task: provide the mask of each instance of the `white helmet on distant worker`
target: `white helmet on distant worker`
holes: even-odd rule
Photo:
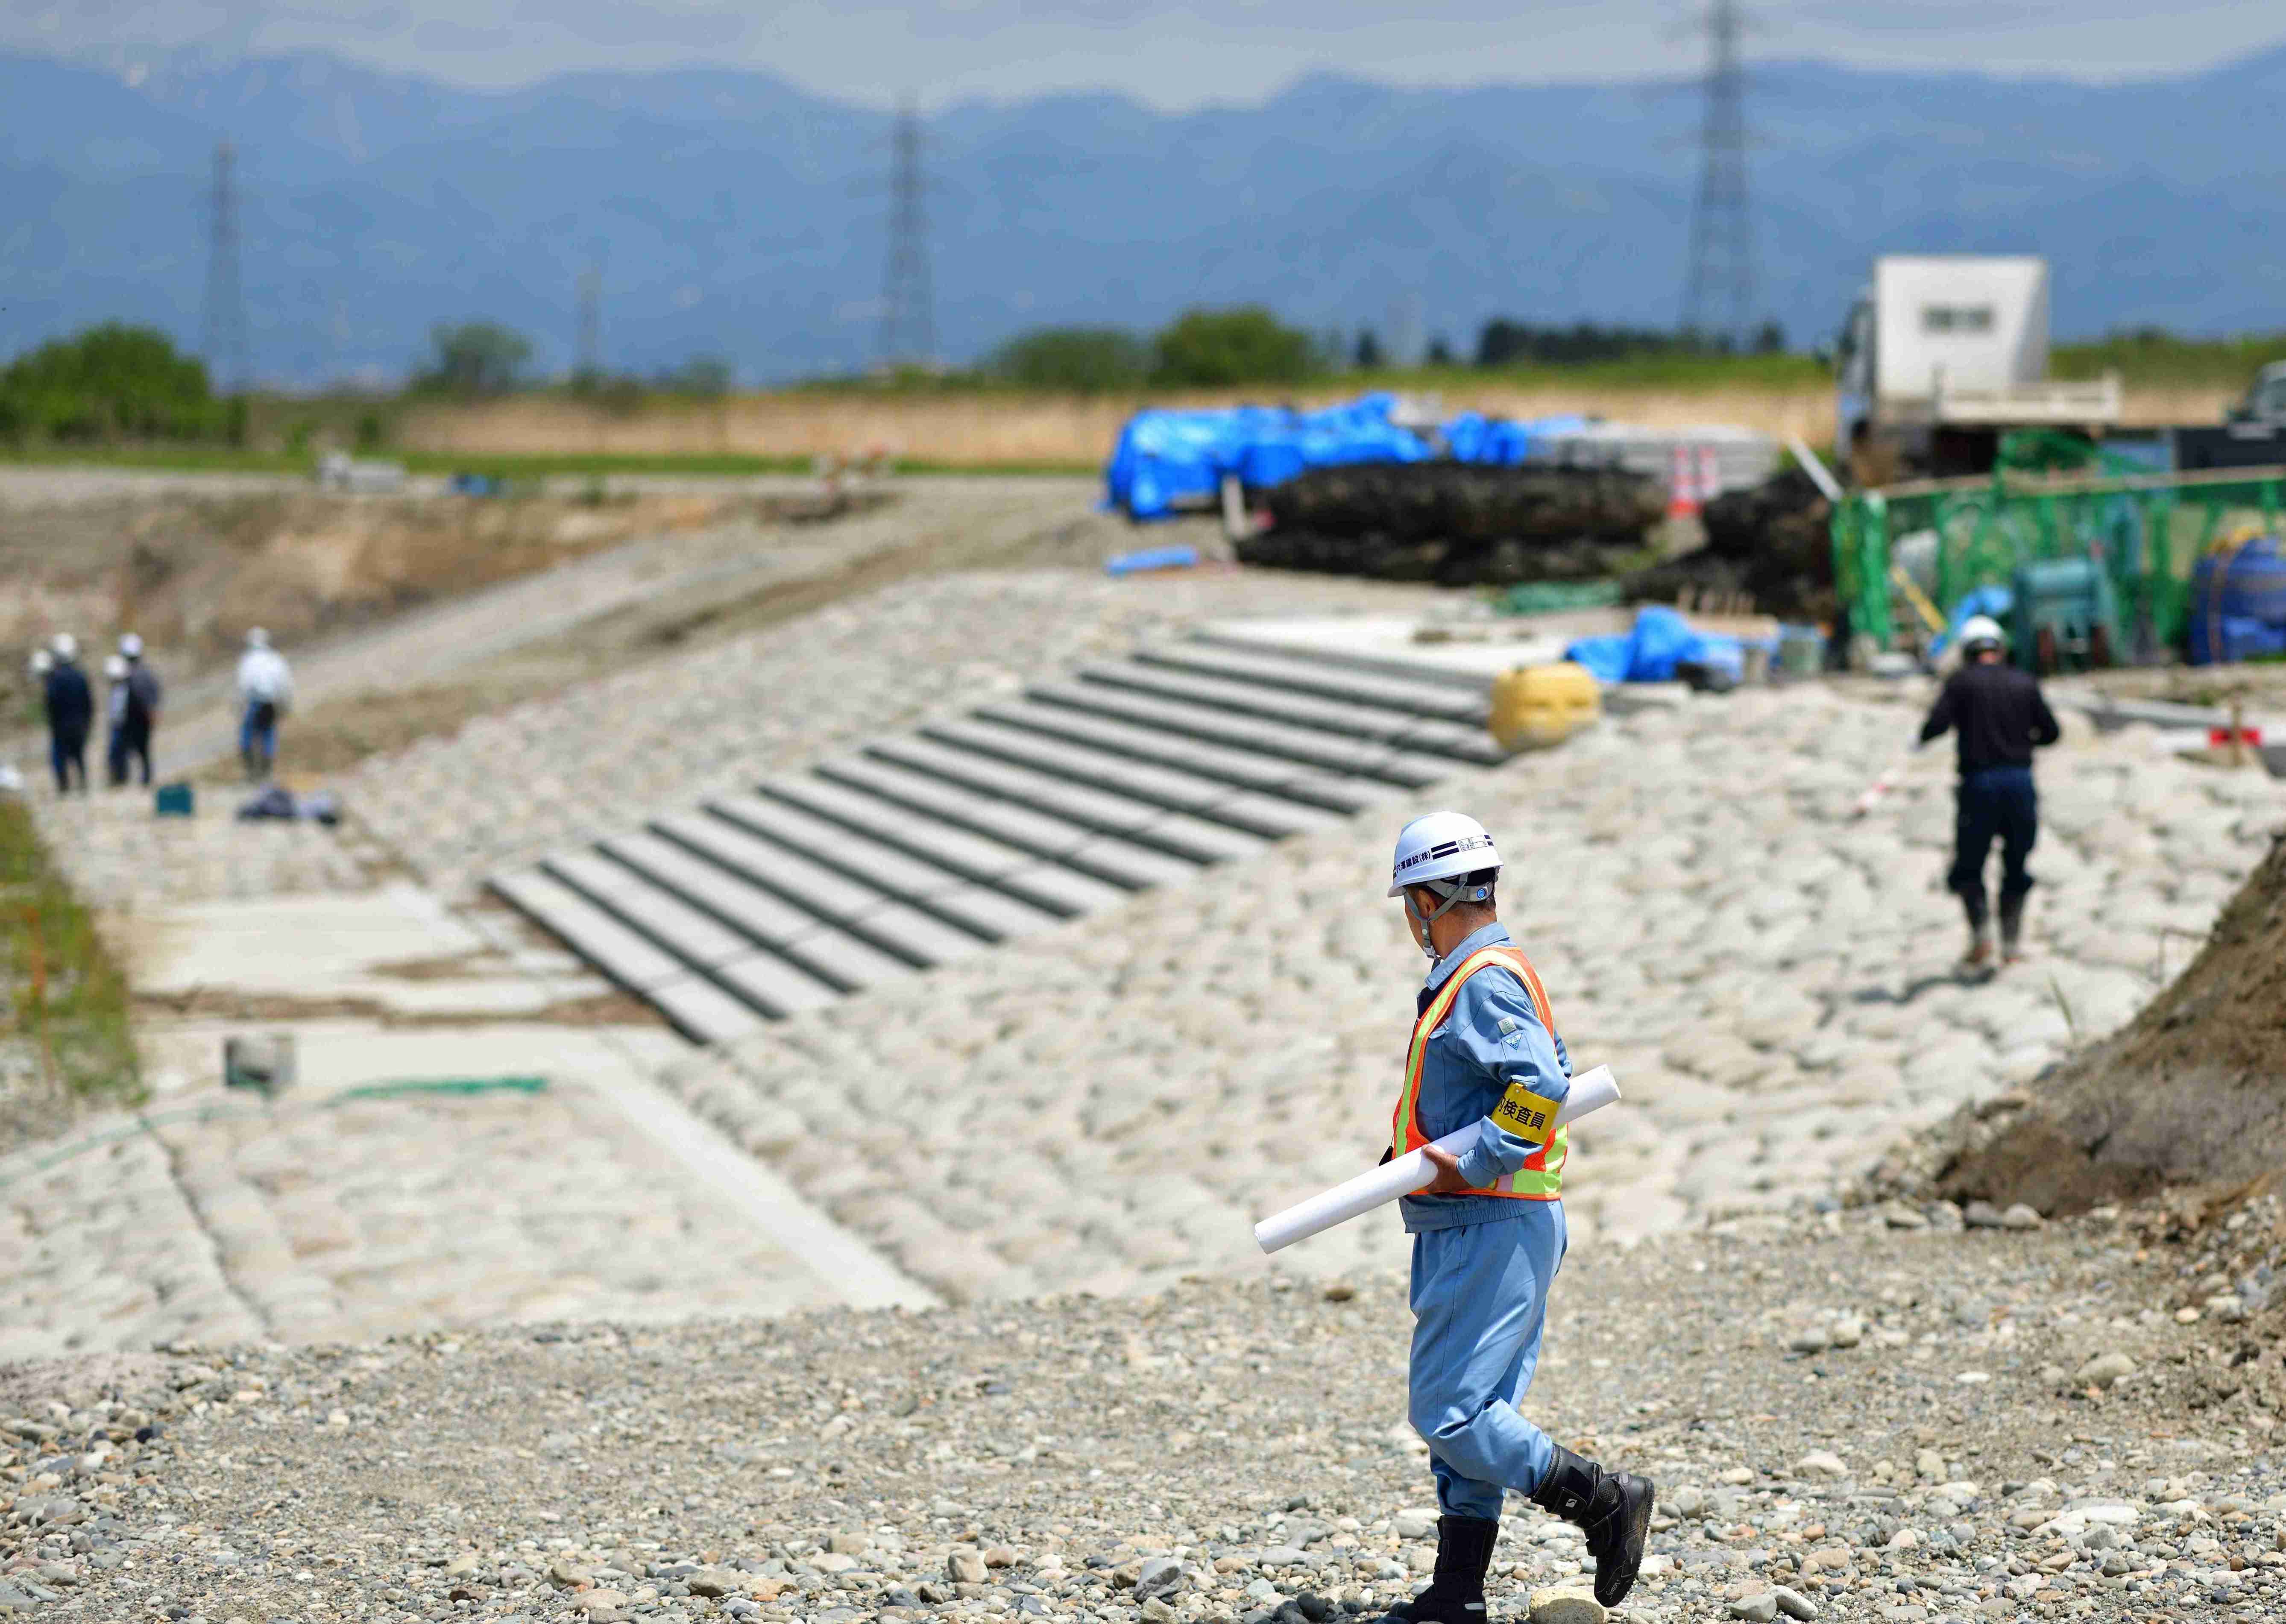
[[[130,660],[139,658],[144,651],[143,640],[137,634],[130,632],[121,636],[118,650],[121,656]]]
[[[270,643],[269,635],[264,627],[254,627],[247,632],[245,640],[247,647],[251,650],[258,650],[269,648]]]
[[[123,680],[128,674],[128,663],[124,656],[114,654],[106,658],[103,670],[106,678],[114,682]]]
[[[2004,646],[2006,640],[2004,631],[1998,622],[1990,616],[1979,614],[1970,617],[1961,627],[1958,640],[1964,650],[1973,650],[1981,645]]]
[[[76,658],[78,650],[75,637],[68,633],[57,633],[51,642],[51,649],[54,658],[60,662],[69,663]]]
[[[47,648],[39,648],[33,650],[29,658],[29,669],[34,677],[43,677],[53,666],[53,658],[51,652]]]

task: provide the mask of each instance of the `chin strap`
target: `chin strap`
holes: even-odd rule
[[[1487,900],[1493,892],[1489,886],[1466,887],[1455,881],[1428,880],[1416,883],[1441,899],[1439,905],[1425,916],[1415,908],[1409,887],[1404,894],[1404,904],[1407,916],[1418,925],[1421,932],[1420,946],[1432,966],[1441,958],[1431,942],[1430,925],[1462,903],[1480,903]]]

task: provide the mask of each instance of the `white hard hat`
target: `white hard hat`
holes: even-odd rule
[[[29,661],[30,668],[34,674],[43,674],[52,667],[53,657],[50,650],[44,648],[33,650]]]
[[[106,677],[114,680],[123,679],[128,674],[128,663],[124,656],[115,654],[106,658],[103,670]]]
[[[269,635],[265,628],[256,627],[249,629],[246,635],[246,644],[250,649],[264,649],[269,647]]]
[[[2006,644],[2006,635],[1998,623],[1990,616],[1979,614],[1969,618],[1961,627],[1958,640],[1964,650],[1983,643],[1988,643],[1997,646]]]
[[[58,633],[52,639],[51,647],[54,657],[60,661],[69,662],[76,658],[77,651],[77,643],[75,636],[68,633]]]
[[[1391,882],[1386,895],[1393,898],[1402,895],[1406,887],[1438,880],[1453,880],[1480,871],[1499,871],[1502,864],[1489,834],[1475,818],[1458,812],[1439,810],[1412,820],[1399,832],[1393,857]],[[1481,896],[1461,899],[1482,902]]]
[[[138,635],[130,632],[120,638],[119,651],[121,655],[130,659],[138,658],[144,651],[144,643]]]

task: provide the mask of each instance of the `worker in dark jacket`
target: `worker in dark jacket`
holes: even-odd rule
[[[1989,617],[1976,615],[1965,623],[1959,634],[1965,664],[1946,682],[1920,731],[1923,745],[1952,729],[1957,736],[1959,772],[1955,855],[1947,884],[1963,901],[1971,940],[1964,962],[1980,967],[1990,960],[1983,870],[1996,836],[2003,845],[1998,915],[2002,957],[2008,963],[2018,962],[2024,901],[2033,883],[2025,865],[2038,832],[2038,802],[2031,770],[2033,749],[2056,743],[2061,732],[2033,675],[2004,663],[2002,628]]]
[[[51,737],[51,760],[59,795],[69,792],[71,774],[75,769],[83,794],[88,790],[85,753],[94,708],[91,688],[77,663],[77,642],[68,634],[59,634],[51,643],[52,663],[43,680],[43,705]]]

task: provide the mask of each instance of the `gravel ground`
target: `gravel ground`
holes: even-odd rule
[[[0,1603],[63,1619],[247,1620],[1312,1620],[1377,1610],[1422,1581],[1432,1552],[1426,1462],[1401,1420],[1406,1316],[1400,1280],[1385,1273],[1331,1283],[1196,1281],[1160,1295],[645,1329],[608,1325],[410,1337],[367,1346],[187,1348],[18,1366],[0,1372]],[[1630,1617],[1927,1620],[2278,1619],[2286,1481],[2268,1442],[2274,1419],[2232,1380],[2233,1328],[2176,1313],[2179,1252],[2102,1215],[2027,1231],[1969,1227],[1943,1207],[1747,1220],[1566,1261],[1529,1411],[1562,1440],[1657,1478],[1663,1509]],[[1514,1500],[1494,1567],[1494,1613],[1562,1617],[1545,1592],[1585,1588],[1577,1537]]]
[[[1554,753],[1445,781],[1419,803],[1462,806],[1486,820],[1506,855],[1502,912],[1541,972],[1573,1056],[1615,1066],[1627,1103],[1576,1132],[1570,1184],[1574,1242],[1630,1238],[1745,1210],[1778,1210],[1825,1194],[1872,1163],[1897,1136],[2033,1075],[2073,1043],[2123,1024],[2184,961],[2286,814],[2286,787],[2258,773],[2218,773],[2156,753],[2142,729],[2101,738],[2082,725],[2041,761],[2044,826],[2030,927],[2035,961],[1986,981],[1959,975],[1959,910],[1941,887],[1951,836],[1951,754],[1925,752],[1901,786],[1863,822],[1844,816],[1919,722],[1919,690],[1876,705],[1810,686],[1746,692],[1607,721]],[[1249,1220],[1358,1171],[1383,1132],[1420,962],[1384,890],[1390,839],[1406,807],[1278,846],[1259,858],[896,986],[800,1016],[670,1074],[687,1101],[915,1273],[956,1299],[1150,1287],[1199,1270],[1255,1269]],[[1394,1263],[1395,1239],[1356,1225],[1297,1261],[1321,1270]]]

